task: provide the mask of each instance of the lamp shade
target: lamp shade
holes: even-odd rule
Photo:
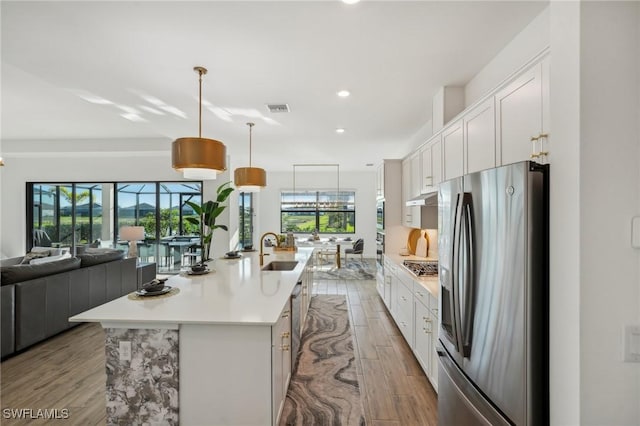
[[[121,240],[128,241],[136,241],[144,239],[144,226],[125,226],[120,229],[119,235]]]
[[[215,179],[217,173],[222,172],[226,170],[226,147],[222,142],[212,139],[193,137],[177,138],[172,144],[172,164],[173,168],[184,173],[184,178],[199,179]]]
[[[234,183],[237,189],[242,192],[258,192],[261,188],[266,187],[266,174],[265,169],[253,167],[241,167],[234,170]]]

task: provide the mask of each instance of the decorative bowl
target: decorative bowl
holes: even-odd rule
[[[145,284],[143,284],[142,289],[146,291],[147,292],[157,292],[162,290],[165,286],[164,281],[160,281],[160,280],[155,279]]]
[[[201,263],[199,263],[191,266],[191,270],[194,272],[201,272],[205,270],[206,270],[206,265]]]

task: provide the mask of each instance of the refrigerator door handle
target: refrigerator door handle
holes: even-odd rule
[[[464,296],[462,299],[465,305],[460,307],[464,315],[464,322],[461,326],[462,341],[461,350],[464,357],[469,357],[471,354],[473,331],[473,327],[475,311],[474,307],[475,285],[475,246],[472,198],[470,193],[465,193],[463,197],[463,206],[462,221],[464,240],[463,238],[465,255]]]
[[[461,313],[460,286],[462,283],[460,274],[461,260],[461,243],[463,227],[462,228],[463,214],[464,194],[457,193],[455,216],[453,227],[453,240],[452,244],[453,248],[452,264],[452,297],[450,298],[451,310],[453,317],[453,329],[455,348],[459,353],[462,349],[462,330]]]

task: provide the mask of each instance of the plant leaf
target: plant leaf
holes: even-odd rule
[[[189,205],[194,211],[197,215],[201,215],[203,211],[202,207],[200,205],[190,201],[186,201],[185,204]]]
[[[219,229],[217,228],[224,229],[226,231],[228,231],[228,227],[225,225],[214,225],[216,226],[212,229]]]

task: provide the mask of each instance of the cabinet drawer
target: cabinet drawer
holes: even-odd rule
[[[414,297],[415,295],[416,300],[419,300],[426,308],[430,308],[431,298],[432,298],[429,292],[417,282],[414,282],[413,291]]]

